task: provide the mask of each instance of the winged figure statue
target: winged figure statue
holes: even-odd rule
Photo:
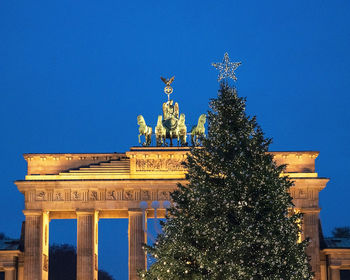
[[[161,77],[161,80],[168,86],[172,85],[171,84],[174,80],[175,76],[174,76],[169,79],[167,79],[163,77]]]

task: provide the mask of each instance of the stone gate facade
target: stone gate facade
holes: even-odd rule
[[[25,236],[24,269],[19,271],[18,279],[33,280],[48,280],[49,223],[53,219],[77,219],[77,280],[97,280],[98,264],[98,239],[104,237],[98,235],[98,219],[111,218],[127,218],[129,222],[128,232],[129,244],[129,280],[137,279],[137,269],[146,269],[146,258],[141,245],[148,240],[143,227],[143,214],[140,204],[141,200],[147,202],[146,214],[148,218],[154,218],[154,210],[151,206],[153,201],[159,201],[158,217],[164,217],[165,213],[164,202],[171,200],[169,193],[175,189],[178,182],[186,184],[185,171],[181,163],[185,158],[190,148],[182,147],[134,147],[125,153],[73,154],[24,154],[28,167],[27,174],[24,180],[15,181],[19,191],[25,196]],[[310,237],[311,241],[308,251],[316,279],[325,279],[328,269],[320,256],[319,223],[319,193],[326,185],[329,179],[319,177],[315,170],[315,162],[318,152],[306,151],[302,152],[271,152],[278,164],[287,164],[287,169],[283,175],[291,177],[295,183],[290,191],[296,208],[304,214],[303,233],[302,238]]]

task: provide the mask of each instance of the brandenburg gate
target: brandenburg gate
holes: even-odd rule
[[[158,217],[164,217],[166,204],[170,199],[169,193],[176,188],[178,182],[186,184],[185,171],[181,163],[185,158],[190,149],[186,147],[134,147],[125,153],[83,154],[25,154],[24,157],[28,164],[27,174],[24,180],[14,182],[25,198],[25,246],[24,279],[31,280],[44,280],[48,279],[49,224],[51,219],[77,219],[77,280],[96,280],[98,269],[98,225],[99,219],[110,218],[127,218],[129,222],[128,230],[129,248],[129,280],[137,279],[137,269],[146,269],[146,257],[141,245],[146,242],[146,234],[143,215],[143,210],[140,206],[141,201],[147,202],[145,213],[148,218],[153,218],[155,209],[151,206],[153,201],[159,201]],[[318,194],[325,186],[328,179],[319,177],[315,171],[315,162],[318,152],[306,151],[308,152],[272,152],[278,164],[287,164],[285,175],[291,177],[295,183],[290,191],[295,205],[304,215],[303,237],[311,237],[311,242],[307,252],[311,257],[311,263],[316,275],[316,279],[320,279],[319,242],[319,213]]]
[[[163,104],[163,115],[158,116],[157,125],[154,130],[148,126],[141,114],[137,117],[139,128],[139,143],[144,136],[146,140],[141,147],[133,147],[125,153],[49,154],[25,154],[24,157],[27,162],[27,174],[24,179],[14,182],[25,198],[25,233],[24,272],[17,279],[34,280],[47,280],[49,271],[49,224],[52,219],[77,219],[77,280],[98,280],[98,224],[100,219],[109,218],[127,218],[129,222],[128,228],[129,280],[138,280],[137,270],[147,268],[146,256],[142,247],[147,241],[147,218],[164,217],[171,202],[170,193],[177,188],[177,183],[186,184],[186,171],[182,164],[190,151],[186,135],[191,135],[192,146],[199,145],[198,139],[205,134],[206,115],[199,116],[198,123],[188,134],[185,122],[185,115],[179,113],[179,105],[170,100],[170,95],[173,91],[170,85],[175,78],[162,79],[166,86],[164,90],[169,100]],[[302,238],[309,237],[311,241],[307,250],[316,279],[325,279],[325,264],[320,261],[319,222],[319,193],[325,186],[329,179],[319,177],[315,170],[315,162],[318,152],[310,151],[300,152],[271,152],[277,164],[286,164],[287,168],[282,176],[290,176],[295,184],[290,190],[296,209],[304,214],[302,229]],[[151,147],[151,136],[156,135],[156,147]],[[179,144],[173,148],[173,139]],[[170,140],[169,145],[165,140]]]

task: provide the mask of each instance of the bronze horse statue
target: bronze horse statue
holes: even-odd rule
[[[198,146],[200,143],[200,137],[205,137],[205,126],[204,126],[206,122],[206,116],[207,115],[203,114],[199,117],[197,126],[194,126],[191,131],[191,141],[193,146]]]
[[[145,137],[145,142],[141,145],[145,146],[149,146],[151,144],[152,128],[152,127],[146,125],[146,123],[142,115],[139,115],[137,118],[137,122],[139,126],[139,133],[138,138],[140,145],[141,143],[141,136],[144,135]]]

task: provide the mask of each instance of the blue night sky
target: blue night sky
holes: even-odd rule
[[[255,115],[267,136],[275,139],[270,150],[314,150],[321,151],[315,165],[319,176],[332,178],[327,187],[321,192],[320,199],[322,226],[327,236],[335,226],[350,226],[350,185],[347,180],[350,173],[350,132],[349,128],[350,114],[350,2],[346,0],[320,1],[153,1],[70,1],[55,1],[0,1],[0,118],[1,122],[0,201],[0,230],[13,237],[19,237],[24,201],[12,181],[24,178],[27,169],[22,153],[89,152],[123,152],[138,144],[136,115],[143,114],[148,124],[155,125],[157,117],[166,98],[160,76],[176,76],[172,97],[180,104],[180,113],[185,113],[187,124],[195,124],[199,115],[207,111],[209,99],[216,96],[218,87],[215,70],[210,64],[221,60],[227,51],[233,61],[243,61],[237,72],[238,79],[237,86],[240,95],[247,97],[248,114]],[[100,220],[100,267],[113,274],[116,279],[127,279],[127,220]],[[51,221],[50,242],[67,242],[76,244],[76,221]]]

